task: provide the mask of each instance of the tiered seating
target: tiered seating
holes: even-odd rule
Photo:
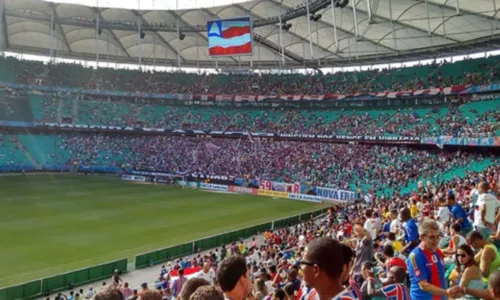
[[[71,118],[73,113],[73,98],[71,97],[64,97],[60,100],[62,101],[61,116],[63,118]]]
[[[15,91],[7,90],[0,89],[0,121],[20,121],[29,122],[33,121],[30,109],[29,104],[28,98],[24,95],[18,95]]]
[[[13,72],[11,71],[14,69],[13,65],[14,61],[10,59],[7,59],[2,56],[0,58],[0,65],[4,67],[0,67],[0,81],[3,82],[15,82],[15,76]]]
[[[119,70],[86,68],[80,65],[72,64],[45,65],[40,62],[32,62],[18,61],[12,58],[2,59],[0,65],[4,74],[0,76],[0,81],[16,81],[22,83],[110,90],[154,92],[163,93],[207,93],[230,94],[315,94],[373,92],[405,90],[449,86],[457,84],[478,84],[500,79],[497,71],[500,60],[497,56],[479,59],[459,61],[454,63],[435,64],[402,68],[353,72],[341,72],[333,74],[319,75],[307,75],[293,74],[277,75],[265,74],[249,76],[250,75],[199,74],[176,72],[171,73],[153,72],[143,72],[136,70]]]
[[[80,100],[69,97],[60,99],[49,95],[28,95],[33,117],[27,112],[28,118],[14,112],[26,110],[27,100],[11,100],[23,97],[17,95],[10,100],[3,100],[0,92],[0,104],[6,106],[2,111],[4,115],[0,119],[7,120],[32,119],[45,122],[59,122],[59,117],[63,120],[71,119],[75,124],[147,127],[174,129],[233,130],[258,132],[324,134],[392,136],[434,136],[447,135],[465,137],[485,137],[498,135],[500,118],[496,112],[500,109],[500,99],[475,101],[463,105],[453,104],[447,107],[386,109],[374,110],[352,110],[264,109],[251,108],[180,106],[151,104],[159,101],[152,99],[145,103],[133,103],[120,99],[115,100],[94,98]],[[76,119],[73,118],[74,105],[76,105]]]
[[[57,151],[56,137],[53,135],[36,135],[22,134],[18,136],[19,141],[22,142],[33,158],[37,162],[42,165],[52,165],[57,163],[56,156]]]
[[[30,95],[29,100],[31,108],[32,113],[36,121],[47,122],[58,122],[58,101],[54,99],[50,96],[38,95]]]
[[[500,99],[496,99],[491,101],[482,101],[469,103],[464,105],[459,108],[465,119],[466,124],[470,127],[476,132],[493,132],[495,136],[500,136],[500,116],[498,112],[500,111]],[[462,135],[468,135],[466,133]]]
[[[130,108],[134,106],[118,102],[107,102],[91,100],[84,100],[79,102],[77,123],[82,124],[105,125],[129,125],[134,123],[135,121],[134,117],[130,113]]]
[[[15,166],[32,165],[31,161],[28,158],[26,154],[13,138],[9,135],[4,134],[0,134],[0,166]]]

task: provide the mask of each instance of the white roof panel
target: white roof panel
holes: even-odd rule
[[[175,8],[170,0],[141,0],[141,11],[124,0],[122,8],[118,8],[113,0],[99,0],[100,8],[69,4],[70,0],[63,0],[64,4],[47,2],[40,0],[5,0],[7,47],[18,50],[25,48],[31,51],[47,54],[51,44],[61,57],[70,52],[72,58],[80,53],[86,57],[96,52],[96,44],[100,53],[111,53],[137,62],[139,53],[144,59],[165,60],[175,60],[179,51],[183,63],[192,65],[199,63],[209,65],[214,64],[214,59],[208,56],[206,26],[207,21],[214,19],[250,16],[254,21],[275,16],[305,5],[305,0],[263,0],[251,1],[229,0],[231,5],[212,7],[216,4],[225,3],[218,1],[186,0],[181,10],[153,10],[158,7]],[[314,59],[329,59],[332,64],[345,63],[345,57],[354,60],[392,55],[398,58],[401,54],[410,55],[415,51],[434,56],[439,47],[457,47],[464,43],[486,42],[499,37],[500,29],[495,26],[495,8],[500,8],[500,0],[428,0],[427,4],[422,0],[379,0],[370,2],[372,6],[368,9],[366,0],[351,0],[346,8],[335,8],[335,29],[333,25],[332,8],[326,7],[317,12],[322,17],[316,22],[310,21],[311,31],[309,36],[308,16],[301,16],[287,22],[292,25],[289,31],[283,30],[283,40],[288,60],[296,57],[307,60],[311,59],[309,41],[313,43]],[[263,44],[255,43],[253,56],[218,58],[222,63],[238,65],[251,60],[257,65],[257,60],[272,62],[281,57],[278,22],[254,29],[255,39],[263,38]],[[96,43],[96,25],[85,25],[95,21],[97,11],[101,14],[100,21],[113,27],[103,27]],[[159,25],[165,26],[155,33],[143,28]],[[181,40],[177,38],[175,27],[177,23],[185,38]],[[139,40],[137,27],[140,22],[145,36]],[[50,29],[50,19],[54,11],[54,30]],[[185,9],[191,5],[207,7],[203,9]],[[201,32],[189,32],[199,27]],[[309,4],[323,0],[310,0]],[[52,30],[54,38],[50,43]]]

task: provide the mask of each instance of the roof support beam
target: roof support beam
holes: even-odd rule
[[[4,2],[5,4],[5,0],[0,0],[0,6],[1,14],[0,16],[2,24],[3,46],[2,44],[3,47],[1,47],[0,51],[4,51],[10,48],[10,45],[8,35],[7,25],[6,20],[5,7]]]
[[[51,7],[53,11],[54,16],[54,20],[55,24],[57,24],[59,30],[62,36],[63,40],[63,41],[69,52],[72,52],[65,33],[60,22],[59,23],[59,18],[57,13],[56,11],[56,7],[53,5],[51,5]]]
[[[132,58],[131,57],[130,55],[121,42],[117,37],[113,31],[114,30],[108,29],[108,34],[112,37],[116,44],[125,54],[128,58]],[[94,8],[94,11],[101,20],[104,19],[99,8]]]
[[[192,28],[193,30],[197,28],[195,28],[187,22],[185,21],[181,15],[177,14],[175,10],[172,10],[167,12],[173,15],[178,19],[180,23],[187,27]],[[208,43],[208,41],[207,37],[206,37],[199,32],[201,31],[197,31],[196,34],[196,35],[200,37]]]
[[[385,21],[391,23],[391,25],[397,25],[413,29],[420,32],[427,34],[429,34],[427,30],[417,27],[411,24],[403,23],[404,22],[398,20],[398,18],[395,19],[391,17],[388,18],[372,12],[372,17],[384,20]],[[431,35],[437,37],[444,38],[442,39],[447,39],[454,42],[462,42],[460,41],[452,38],[436,33],[432,30],[431,29],[430,34]],[[360,11],[367,14],[369,13],[358,7],[357,8],[358,13]],[[349,6],[345,7],[348,8],[352,10],[353,8]],[[390,13],[392,16],[392,9],[390,9]]]
[[[185,61],[185,58],[175,49],[159,34],[158,33],[157,31],[153,31],[152,33],[171,51],[175,53],[175,55],[179,57],[182,61]],[[140,13],[139,14],[137,10],[132,10],[132,13],[140,19],[141,24],[144,24],[149,25],[149,24]]]
[[[493,16],[491,16],[485,15],[481,13],[468,10],[461,7],[456,6],[456,7],[449,6],[448,4],[444,4],[436,3],[435,2],[426,0],[428,4],[435,7],[448,9],[453,10],[457,10],[457,7],[458,8],[460,12],[468,15],[472,15],[483,18],[489,20],[498,21],[497,15],[500,9],[496,8],[493,10],[495,10]],[[422,3],[423,1],[421,0],[416,0]]]
[[[357,41],[364,41],[372,44],[376,46],[376,47],[380,47],[393,52],[396,52],[396,49],[389,47],[385,45],[379,44],[372,40],[366,38],[362,36],[358,36]],[[351,31],[343,28],[337,25],[337,30],[346,34],[351,35],[356,39],[355,34]],[[268,0],[271,2],[287,10],[291,8],[287,6],[280,3],[275,0]],[[333,30],[333,26],[320,19],[318,22],[326,27],[332,28]]]
[[[232,5],[242,10],[246,13],[250,15],[255,17],[262,18],[262,16],[256,14],[246,9],[240,5],[238,4],[236,4]],[[304,42],[309,43],[309,40],[293,32],[288,31],[288,35],[289,34],[295,37]],[[321,50],[329,55],[333,55],[340,58],[337,54],[319,45],[316,45],[317,48],[321,49]],[[279,29],[279,25],[275,25],[277,24],[274,25],[275,29]]]

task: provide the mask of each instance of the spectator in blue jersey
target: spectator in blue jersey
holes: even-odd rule
[[[430,219],[426,219],[420,224],[419,231],[421,241],[420,245],[411,252],[407,261],[408,270],[410,279],[410,295],[411,299],[428,300],[436,300],[440,299],[445,300],[449,295],[446,289],[445,273],[444,260],[444,256],[438,248],[440,237],[440,228],[436,221]]]
[[[400,211],[400,215],[401,221],[406,223],[405,228],[405,246],[401,250],[402,253],[410,253],[418,246],[419,242],[419,234],[417,224],[415,220],[411,217],[410,208],[405,208]]]
[[[385,222],[383,226],[383,233],[386,234],[390,232],[391,222],[392,221],[388,219],[386,220],[385,221]]]
[[[339,242],[329,237],[321,237],[313,240],[306,246],[303,258],[300,262],[304,277],[304,281],[309,285],[316,290],[317,296],[320,300],[355,300],[354,296],[342,286],[341,282],[342,276],[348,272],[347,268],[343,263],[343,252]]]
[[[461,229],[461,233],[466,234],[472,229],[472,225],[470,222],[464,209],[461,205],[456,202],[456,199],[454,194],[450,194],[452,195],[448,195],[448,205],[452,214],[454,220],[456,224],[459,224]]]
[[[393,266],[388,273],[387,278],[388,279],[384,282],[384,286],[380,289],[375,289],[375,279],[373,271],[368,274],[367,285],[367,293],[369,298],[378,297],[383,297],[389,300],[411,300],[410,295],[408,289],[405,284],[406,275],[406,271],[401,267],[397,266]]]

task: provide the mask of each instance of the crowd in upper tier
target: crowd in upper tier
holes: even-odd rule
[[[493,82],[500,78],[498,69],[500,57],[496,56],[487,58],[469,59],[452,63],[448,62],[402,68],[349,72],[319,75],[301,75],[297,74],[277,75],[264,74],[258,75],[216,74],[200,74],[177,72],[143,72],[136,70],[93,69],[74,64],[44,64],[40,62],[19,61],[13,58],[0,59],[0,81],[63,87],[69,87],[121,91],[164,93],[194,93],[263,95],[278,94],[350,94],[366,92],[374,92],[412,90],[435,87],[445,87],[463,84],[479,84]]]
[[[234,107],[230,106],[216,107],[162,105],[153,100],[133,102],[129,99],[104,99],[87,95],[77,96],[64,96],[48,94],[21,94],[6,90],[0,90],[0,120],[17,121],[32,121],[54,123],[67,123],[91,125],[124,126],[173,129],[186,129],[280,133],[346,135],[399,136],[434,136],[483,137],[500,136],[500,99],[495,98],[475,101],[465,98],[441,106],[405,107],[388,109],[370,110],[361,108],[348,110],[327,108],[308,109],[304,108],[295,109]]]

